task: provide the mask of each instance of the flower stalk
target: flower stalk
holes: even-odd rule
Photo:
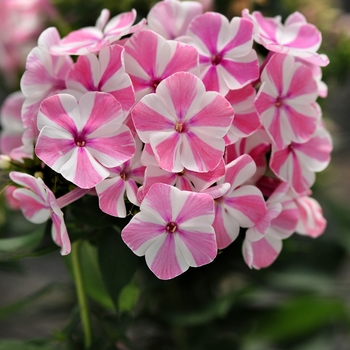
[[[90,314],[86,292],[84,286],[82,275],[82,271],[80,262],[79,253],[81,241],[77,241],[72,244],[72,250],[71,252],[72,256],[73,276],[75,284],[77,295],[78,303],[80,311],[80,315],[81,319],[84,338],[84,345],[85,349],[89,348],[92,342],[92,331]]]

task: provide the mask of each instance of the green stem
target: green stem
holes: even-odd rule
[[[79,255],[79,250],[81,241],[77,241],[72,244],[72,252],[71,250],[72,258],[73,272],[77,295],[83,331],[85,348],[87,349],[91,344],[92,340],[92,333],[90,315],[87,299],[87,296],[85,292],[84,287],[80,262]]]

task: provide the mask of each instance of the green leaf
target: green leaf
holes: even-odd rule
[[[288,340],[303,336],[308,334],[335,321],[344,320],[348,319],[346,312],[346,305],[342,300],[334,298],[322,298],[314,295],[295,298],[283,304],[280,308],[264,318],[255,335],[261,338],[276,341]]]
[[[137,269],[138,263],[138,257],[133,254],[132,252],[125,244],[122,240],[119,232],[115,229],[111,229],[103,234],[101,234],[97,242],[98,250],[98,258],[103,280],[117,311],[119,308],[119,295],[122,289],[127,285]]]
[[[41,241],[44,234],[43,227],[31,233],[17,237],[10,238],[0,239],[0,260],[6,260],[15,259],[20,257],[28,253],[33,249],[38,246]]]
[[[127,311],[125,312],[131,311],[134,307],[138,299],[139,293],[139,289],[136,284],[134,280],[132,280],[132,282],[125,286],[121,291],[119,295],[119,310],[122,311]]]
[[[104,307],[108,309],[114,309],[114,305],[107,291],[104,283],[102,277],[98,262],[97,248],[91,244],[87,241],[82,241],[80,247],[80,260],[82,271],[83,280],[84,286],[88,295],[94,300]],[[65,257],[70,271],[72,271],[71,260],[70,254]]]

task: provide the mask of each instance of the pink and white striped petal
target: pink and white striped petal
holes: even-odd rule
[[[172,40],[180,36],[185,34],[188,26],[192,19],[198,15],[202,14],[203,10],[202,6],[199,2],[193,1],[186,1],[184,2],[176,0],[166,0],[156,3],[150,10],[147,17],[148,28],[159,34],[166,39]]]
[[[101,13],[100,17],[97,19],[95,27],[87,27],[71,32],[56,45],[51,48],[50,52],[54,55],[83,55],[98,52],[124,36],[132,33],[142,28],[145,24],[145,20],[141,20],[139,23],[133,26],[133,24],[136,18],[136,12],[134,9],[131,11],[122,13],[114,17],[107,23],[110,14],[108,10],[104,9]]]
[[[226,145],[237,142],[239,138],[244,138],[249,136],[253,134],[261,125],[259,118],[254,107],[254,100],[256,96],[256,92],[252,85],[247,85],[242,88],[237,90],[233,90],[229,91],[225,98],[229,101],[233,108],[235,112],[235,117],[233,121],[230,129],[225,138]]]
[[[258,241],[250,242],[246,237],[244,241],[242,249],[244,259],[247,265],[251,268],[258,269],[267,267],[271,265],[275,260],[279,254],[282,248],[282,241],[278,239],[269,236],[265,236]]]
[[[195,267],[210,263],[216,257],[217,249],[215,235],[212,225],[214,218],[214,206],[213,199],[207,194],[182,191],[166,184],[156,183],[150,189],[141,204],[140,213],[136,214],[122,231],[122,237],[124,241],[135,254],[140,256],[145,255],[147,264],[154,274],[161,279],[170,279],[175,277],[187,270],[189,266]]]
[[[321,206],[315,199],[307,196],[303,196],[295,198],[295,202],[297,206],[299,213],[299,220],[296,227],[296,231],[298,234],[305,235],[315,238],[321,235],[324,231],[326,227],[327,222],[323,215]]]

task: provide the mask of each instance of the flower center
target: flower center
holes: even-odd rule
[[[282,104],[282,99],[279,97],[278,97],[275,102],[275,106],[278,107],[280,107]]]
[[[86,140],[84,136],[82,135],[77,135],[75,138],[75,144],[79,147],[85,147],[86,145]]]
[[[175,233],[175,232],[177,229],[177,224],[174,222],[169,222],[166,227],[166,230],[171,233]]]
[[[214,65],[215,66],[220,64],[222,60],[222,56],[219,54],[215,54],[217,55],[212,55],[211,59],[212,65]]]
[[[180,123],[177,122],[175,126],[175,130],[180,133],[183,131],[183,125],[184,124]]]
[[[155,92],[157,87],[161,81],[161,79],[155,79],[153,80],[152,80],[150,85],[153,90],[153,92]]]
[[[127,177],[128,176],[124,173],[123,172],[120,176],[123,181],[126,181]]]

